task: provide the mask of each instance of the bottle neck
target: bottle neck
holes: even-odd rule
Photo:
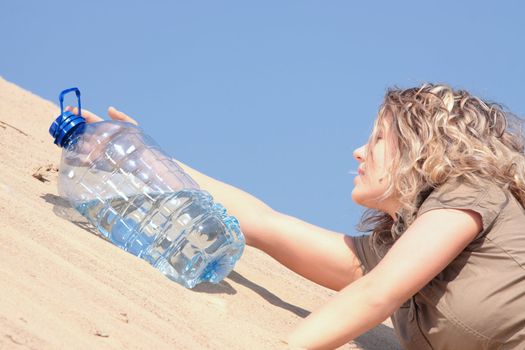
[[[65,136],[62,143],[62,147],[65,148],[69,148],[69,147],[74,145],[78,139],[78,137],[84,133],[87,124],[84,122],[74,126]]]

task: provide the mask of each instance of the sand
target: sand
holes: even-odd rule
[[[57,194],[57,177],[61,151],[53,142],[48,132],[49,125],[60,112],[56,105],[0,78],[0,289],[0,349],[286,349],[280,341],[299,321],[325,302],[334,292],[319,286],[291,272],[260,251],[248,247],[233,272],[220,284],[202,284],[191,291],[171,281],[145,262],[119,249],[103,239]],[[400,349],[390,324],[386,322],[341,348],[346,349]]]

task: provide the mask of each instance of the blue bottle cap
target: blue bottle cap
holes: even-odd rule
[[[77,88],[71,88],[62,91],[59,97],[61,110],[61,113],[51,125],[49,129],[51,135],[54,139],[54,143],[60,147],[62,147],[68,142],[69,138],[73,135],[73,131],[81,127],[86,123],[85,119],[81,115],[80,92]],[[64,111],[63,107],[63,103],[64,95],[75,90],[78,101],[78,116],[69,111]]]

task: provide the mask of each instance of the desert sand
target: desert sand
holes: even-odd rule
[[[232,273],[219,284],[202,284],[191,291],[171,281],[145,262],[121,250],[98,236],[92,227],[68,205],[67,201],[57,195],[57,177],[61,151],[53,142],[48,132],[49,124],[60,114],[57,106],[5,80],[0,79],[0,349],[284,349],[281,339],[303,318],[325,302],[334,292],[319,286],[291,272],[260,251],[248,247]],[[346,349],[400,349],[390,324],[386,322],[341,348]]]

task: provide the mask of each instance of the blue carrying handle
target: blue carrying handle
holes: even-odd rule
[[[68,93],[74,91],[77,97],[78,105],[78,113],[77,115],[81,116],[81,108],[80,95],[80,91],[78,88],[74,87],[62,91],[59,96],[60,106],[61,112],[61,116],[64,112],[63,104],[64,96]]]

